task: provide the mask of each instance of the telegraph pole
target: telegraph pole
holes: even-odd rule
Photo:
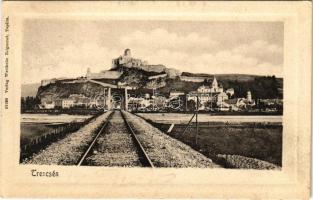
[[[155,108],[155,88],[153,88],[153,112]]]
[[[105,97],[106,93],[106,88],[103,88],[103,94],[104,92],[103,97],[103,102],[104,100],[103,105],[103,110],[105,113],[106,105],[106,95]]]
[[[210,91],[210,102],[211,100],[210,104],[211,106],[210,110],[212,113],[213,107],[212,109],[213,105],[212,106],[213,102],[213,98],[212,91]]]
[[[189,121],[182,134],[183,135],[187,130],[189,126],[193,126],[191,124],[194,117],[196,117],[196,135],[195,142],[197,147],[198,141],[198,135],[199,129],[198,122],[198,118],[199,102],[199,98],[197,94],[196,99],[196,110],[195,108],[194,113],[193,115]]]
[[[185,112],[187,112],[187,98],[188,98],[186,93],[185,96]]]

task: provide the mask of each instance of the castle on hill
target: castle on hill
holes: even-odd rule
[[[143,61],[140,59],[133,58],[131,54],[131,50],[127,48],[126,50],[125,48],[123,55],[122,55],[115,59],[112,59],[112,65],[110,70],[104,70],[98,73],[91,72],[90,68],[87,69],[86,78],[89,79],[118,79],[123,73],[123,68],[135,68],[150,72],[154,72],[159,73],[158,75],[149,77],[149,80],[152,79],[169,76],[167,77],[172,78],[182,75],[180,71],[172,68],[168,68],[163,65],[159,64],[160,65],[149,65],[147,61]]]
[[[148,64],[148,62],[147,61],[143,61],[140,59],[136,59],[131,56],[131,50],[127,48],[127,49],[124,50],[124,54],[115,59],[112,59],[112,65],[111,69],[116,69],[116,68],[121,66],[130,68],[133,67],[147,66]]]
[[[163,77],[166,75],[170,78],[173,78],[181,75],[181,73],[179,70],[172,68],[168,68],[161,64],[153,65],[150,64],[146,61],[140,60],[142,59],[133,58],[131,54],[131,50],[129,49],[125,49],[123,55],[122,55],[115,59],[112,59],[112,65],[111,69],[124,68],[135,68],[150,72],[154,72],[162,74],[164,74]]]
[[[86,76],[75,79],[58,79],[42,80],[42,86],[44,86],[55,83],[60,81],[66,83],[83,83],[89,81],[103,86],[108,89],[108,97],[106,100],[107,102],[111,93],[109,91],[113,88],[118,88],[123,86],[125,90],[124,96],[127,97],[127,82],[122,82],[121,76],[126,72],[126,69],[133,68],[155,73],[146,73],[145,78],[145,83],[141,82],[137,82],[147,89],[153,89],[165,87],[167,78],[174,78],[179,84],[189,82],[197,83],[198,86],[196,90],[189,90],[177,91],[173,89],[168,90],[169,98],[161,97],[165,105],[176,99],[186,99],[186,111],[188,102],[199,103],[199,110],[209,110],[216,109],[221,111],[242,110],[255,105],[251,92],[247,90],[247,94],[245,98],[234,98],[235,92],[233,88],[228,88],[224,89],[222,85],[219,84],[215,76],[212,77],[208,75],[198,76],[195,75],[181,74],[178,70],[167,68],[163,65],[150,65],[145,61],[133,58],[130,49],[125,49],[124,54],[112,60],[112,66],[110,70],[104,70],[97,73],[92,72],[89,67],[87,70]],[[69,97],[60,99],[52,96],[51,99],[48,94],[47,97],[41,99],[42,107],[48,109],[56,107],[68,108],[75,107],[93,107],[98,105],[100,103],[92,101],[79,93],[69,95]],[[125,109],[146,109],[155,108],[154,103],[156,96],[147,99],[145,98],[133,97],[128,100],[125,97]],[[140,73],[138,73],[139,78],[142,78]],[[174,87],[174,85],[170,85],[168,87]]]

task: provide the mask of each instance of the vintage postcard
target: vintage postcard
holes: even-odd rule
[[[18,197],[186,198],[295,199],[308,199],[310,187],[311,103],[311,27],[311,2],[101,2],[66,2],[58,1],[46,2],[8,1],[3,3],[2,25],[1,112],[1,186],[1,196]]]

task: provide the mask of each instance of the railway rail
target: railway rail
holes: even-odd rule
[[[149,167],[154,168],[153,164],[133,129],[128,122],[123,112],[119,111],[113,111],[109,116],[106,121],[102,126],[86,150],[77,164],[77,166],[86,165],[93,165],[90,160],[100,158],[99,160],[103,159],[110,162],[104,164],[108,166],[112,166],[119,165],[116,163],[123,163],[126,165],[130,163],[136,165],[144,167]],[[116,142],[120,143],[121,147],[119,148],[114,148],[111,153],[109,146],[117,146]],[[130,161],[124,160],[119,162],[118,159],[127,159]],[[131,139],[128,140],[129,135]],[[105,148],[108,147],[108,149]]]
[[[134,141],[138,147],[139,150],[141,155],[142,160],[141,162],[146,166],[154,168],[154,166],[152,162],[142,145],[136,135],[136,134],[126,119],[125,115],[120,111],[122,115],[122,117]]]

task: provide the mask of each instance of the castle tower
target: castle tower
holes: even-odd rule
[[[248,102],[252,102],[252,96],[251,91],[248,91],[247,94],[247,100]]]
[[[131,54],[131,50],[129,49],[125,49],[124,52],[124,54],[118,58],[118,64],[120,64],[120,65],[129,63],[132,59]]]
[[[124,56],[129,57],[131,57],[131,50],[129,49],[125,49],[124,52]]]
[[[112,64],[111,69],[113,69],[117,68],[118,63],[118,59],[112,59]]]

